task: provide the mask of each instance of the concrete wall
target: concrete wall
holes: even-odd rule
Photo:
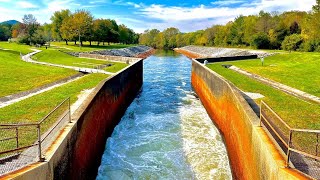
[[[81,53],[79,55],[80,58],[88,58],[104,60],[119,62],[127,63],[128,64],[132,64],[141,59],[141,58],[128,57],[116,56],[103,55],[97,54]]]
[[[246,179],[250,180],[257,179],[308,179],[297,170],[285,168],[285,158],[279,149],[278,149],[262,127],[259,127],[259,119],[236,88],[230,83],[222,77],[208,68],[204,66],[195,60],[192,60],[192,85],[195,91],[198,95],[206,109],[209,115],[222,134],[225,140],[232,170],[234,179]]]
[[[59,136],[45,154],[46,162],[40,163],[35,163],[20,170],[9,174],[1,178],[5,179],[9,178],[18,179],[29,179],[33,180],[40,179],[95,179],[101,158],[105,148],[105,144],[107,139],[111,134],[114,128],[121,119],[127,108],[139,92],[143,82],[143,61],[140,60],[132,65],[101,83],[98,86],[76,112],[72,116],[73,122],[68,124],[61,132]]]

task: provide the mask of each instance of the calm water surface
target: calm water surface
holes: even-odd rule
[[[172,51],[158,51],[155,55],[150,57],[144,61],[144,82],[142,90],[139,95],[129,107],[121,121],[115,129],[112,135],[107,141],[106,147],[98,173],[97,179],[112,179],[116,180],[125,179],[232,179],[226,149],[218,130],[212,123],[200,101],[196,98],[191,86],[190,73],[191,75],[191,62],[187,57],[177,54]]]

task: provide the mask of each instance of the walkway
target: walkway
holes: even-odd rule
[[[302,99],[308,100],[316,103],[320,104],[320,98],[318,97],[305,92],[291,87],[280,83],[263,77],[246,71],[235,66],[232,66],[228,68],[237,72],[253,79],[255,79],[263,83],[280,90],[286,93]]]
[[[98,73],[112,75],[115,73],[108,72],[100,69],[86,68],[81,67],[69,66],[57,64],[50,63],[37,61],[32,60],[31,56],[32,56],[42,51],[37,49],[31,49],[35,52],[30,53],[26,55],[22,56],[22,60],[28,62],[36,64],[38,64],[50,66],[59,67],[63,68],[72,69],[80,72],[91,73]]]

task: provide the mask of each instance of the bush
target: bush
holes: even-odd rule
[[[311,40],[304,42],[300,45],[299,51],[312,52],[316,51],[317,49],[320,50],[319,48],[320,46],[320,41],[314,40],[309,41]]]
[[[252,44],[251,45],[257,49],[269,49],[270,47],[270,41],[268,35],[265,33],[259,33],[255,35],[254,35],[252,40]]]
[[[284,41],[282,43],[282,49],[289,51],[296,51],[299,47],[302,44],[303,40],[302,36],[297,34],[292,34],[292,35],[285,37]]]

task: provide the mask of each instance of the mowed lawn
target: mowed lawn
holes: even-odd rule
[[[261,75],[262,76],[284,84],[306,92],[314,95],[320,97],[320,53],[299,52],[295,52],[287,53],[289,52],[284,52],[276,55],[265,58],[263,67],[260,60],[261,59],[239,61],[229,62],[225,62],[222,64],[231,64],[255,74]]]
[[[33,51],[30,49],[35,49],[37,48],[28,45],[13,43],[14,42],[10,43],[9,43],[5,41],[0,41],[0,49],[6,49],[15,51],[20,53],[21,51],[21,54],[27,54]]]
[[[0,108],[0,124],[23,123],[31,123],[38,122],[53,109],[58,105],[64,100],[69,97],[72,105],[78,99],[77,95],[78,96],[83,90],[95,88],[100,82],[108,77],[108,75],[102,74],[90,74],[72,82],[48,91],[34,96],[29,98],[5,107]],[[34,142],[37,138],[36,129],[31,127],[30,130],[26,131],[29,128],[20,128],[20,132],[19,145],[22,146],[29,145]],[[52,126],[52,124],[58,119],[50,118],[42,124],[41,129],[42,133],[46,132],[48,128]],[[7,147],[1,147],[8,149],[15,147],[14,141],[13,143],[2,144]],[[68,107],[62,107],[62,111]]]
[[[46,48],[41,48],[42,50],[43,51],[33,56],[32,59],[38,61],[64,65],[69,66],[92,68],[94,68],[98,66],[98,65],[107,64],[112,64],[112,66],[103,69],[110,72],[116,72],[122,69],[128,65],[124,63],[113,62],[100,60],[98,60],[85,58],[81,58],[75,57],[65,53],[53,48],[45,49]]]
[[[0,50],[0,85],[1,90],[0,93],[0,97],[1,97],[33,89],[56,81],[67,77],[76,74],[77,72],[72,70],[60,68],[38,65],[33,64],[22,61],[20,57],[20,52],[16,51],[6,50]]]
[[[225,62],[221,63],[214,63],[206,65],[211,69],[224,77],[230,81],[236,86],[243,91],[248,92],[259,93],[265,96],[264,98],[255,100],[258,105],[260,105],[260,101],[263,100],[275,110],[283,119],[286,122],[293,128],[319,129],[320,129],[320,108],[319,104],[308,102],[287,94],[281,91],[275,89],[248,77],[240,74],[232,70],[224,68],[220,65],[225,64]]]
[[[68,45],[63,41],[59,42],[53,42],[50,44],[54,46],[52,47],[58,47],[62,50],[67,51],[81,52],[98,50],[111,49],[116,49],[130,47],[135,45],[117,44],[113,44],[112,42],[109,46],[106,42],[104,46],[102,43],[102,41],[98,47],[97,42],[92,42],[92,45],[90,46],[89,42],[83,42],[83,46],[79,47],[79,41],[75,46],[74,41],[72,41],[68,42]]]

